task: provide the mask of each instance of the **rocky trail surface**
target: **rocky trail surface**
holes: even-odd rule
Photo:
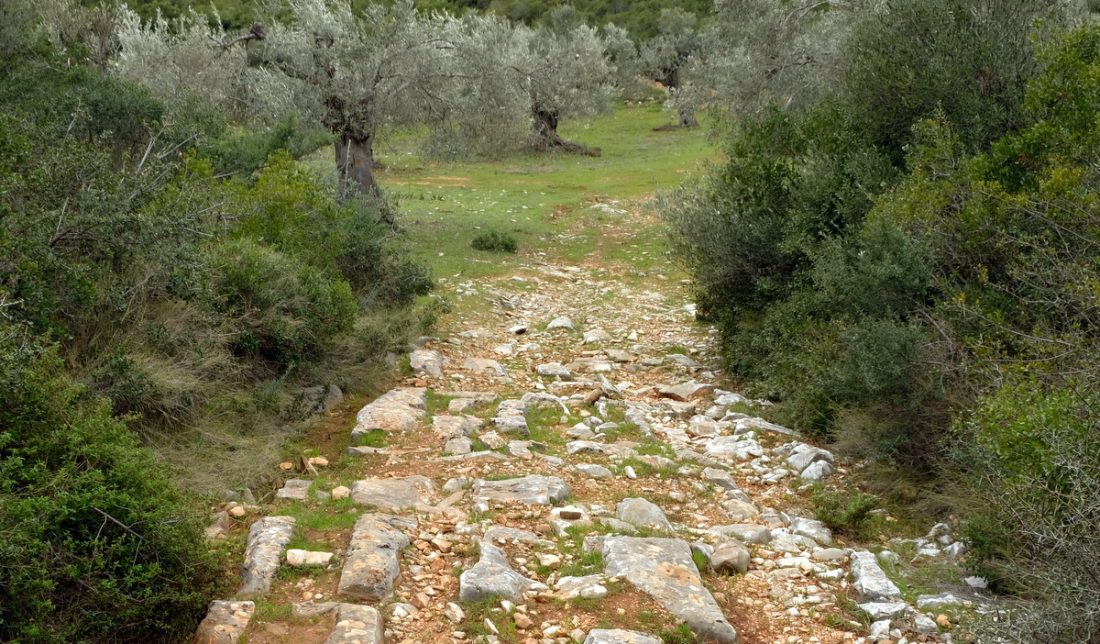
[[[296,473],[268,503],[232,502],[222,507],[209,536],[239,540],[243,573],[237,596],[213,603],[197,635],[197,642],[395,643],[414,642],[634,643],[669,642],[950,642],[951,623],[943,609],[965,601],[950,595],[907,600],[879,566],[883,556],[837,538],[807,510],[798,491],[817,482],[841,486],[849,468],[831,453],[803,442],[795,432],[762,419],[769,405],[723,388],[715,332],[696,322],[686,284],[654,274],[643,280],[628,274],[630,266],[528,264],[510,275],[444,285],[456,307],[439,338],[424,338],[408,356],[410,373],[399,386],[366,405],[330,440],[303,458]],[[953,557],[961,547],[941,527],[917,544],[927,556]],[[871,618],[860,622],[851,616],[857,603]]]

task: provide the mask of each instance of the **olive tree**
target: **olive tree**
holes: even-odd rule
[[[374,147],[379,134],[388,126],[417,123],[443,114],[448,85],[457,79],[453,67],[447,61],[454,46],[447,34],[452,19],[444,14],[419,15],[411,0],[400,0],[389,6],[372,3],[357,11],[345,0],[289,0],[287,22],[271,21],[264,38],[256,43],[257,63],[255,88],[260,101],[282,106],[289,101],[311,114],[332,132],[341,195],[347,197],[356,193],[379,194],[374,175]]]
[[[562,19],[551,26],[535,27],[512,23],[498,16],[470,14],[462,18],[451,64],[463,81],[454,85],[445,126],[448,132],[482,133],[501,148],[531,142],[535,147],[585,153],[596,153],[585,146],[562,139],[557,129],[562,119],[589,116],[606,109],[615,90],[615,66],[608,60],[607,43],[596,29],[582,24],[562,25]]]
[[[648,77],[660,82],[668,88],[670,95],[674,100],[682,87],[682,69],[702,46],[703,38],[700,32],[698,18],[693,14],[677,7],[662,9],[658,25],[658,34],[644,43],[641,53],[642,65],[645,73]],[[695,127],[697,123],[694,112],[690,105],[685,102],[677,105],[680,125],[684,127]]]
[[[758,111],[770,105],[796,110],[814,104],[836,80],[839,56],[851,30],[854,15],[872,10],[879,0],[716,0],[714,17],[700,34],[700,42],[678,69],[682,88],[675,98],[682,109],[718,107],[741,113]]]
[[[108,64],[116,75],[144,86],[167,107],[166,122],[170,124],[193,123],[200,119],[230,120],[233,115],[242,116],[245,109],[247,56],[243,48],[234,46],[238,42],[256,38],[263,33],[259,29],[242,37],[232,38],[221,28],[219,20],[210,21],[207,16],[191,11],[171,21],[158,17],[146,23],[135,11],[119,6],[117,21],[117,52]]]

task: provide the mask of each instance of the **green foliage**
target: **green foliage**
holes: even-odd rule
[[[283,150],[295,159],[300,158],[331,142],[331,136],[324,132],[304,127],[293,114],[288,114],[269,128],[261,131],[246,129],[227,132],[200,148],[200,153],[210,159],[218,175],[232,174],[239,177],[248,178],[261,169],[272,155]]]
[[[1100,355],[1097,252],[1100,248],[1095,149],[1100,141],[1094,107],[1100,99],[1100,30],[1088,26],[1046,43],[1038,62],[1027,36],[1051,3],[1006,2],[983,13],[942,10],[944,2],[888,3],[885,14],[860,23],[841,69],[842,91],[798,116],[774,113],[745,121],[735,130],[726,166],[665,202],[675,250],[696,275],[703,309],[722,324],[731,366],[758,391],[781,401],[777,414],[925,481],[942,474],[967,517],[972,565],[1026,601],[1008,623],[1014,639],[1076,642],[1100,624],[1094,601],[1099,556],[1095,533],[1099,436],[1096,430],[1094,364]],[[818,517],[839,531],[862,532],[868,524],[873,498],[816,495]]]
[[[112,417],[108,403],[83,397],[81,389],[66,376],[56,352],[40,346],[17,327],[0,323],[0,387],[5,392],[0,406],[0,534],[5,535],[0,546],[0,637],[6,640],[47,641],[123,640],[146,641],[182,638],[192,630],[207,601],[216,567],[203,542],[200,518],[171,484],[164,469],[140,446],[125,425]]]
[[[471,242],[471,247],[477,250],[495,252],[516,253],[518,248],[516,240],[513,236],[506,232],[494,231],[490,231],[475,236]]]
[[[350,287],[345,281],[328,279],[316,268],[297,264],[289,257],[250,240],[226,241],[211,249],[209,261],[212,269],[209,306],[227,317],[232,329],[231,347],[236,354],[250,357],[255,356],[285,367],[300,361],[313,361],[319,358],[338,334],[350,331],[357,308]]]
[[[409,260],[393,229],[379,224],[381,205],[365,201],[338,203],[324,184],[278,148],[295,148],[297,138],[282,124],[269,134],[240,133],[241,146],[208,147],[207,132],[165,132],[159,120],[164,110],[145,90],[36,44],[0,64],[0,366],[0,579],[0,639],[7,641],[175,641],[190,635],[202,614],[219,567],[207,552],[193,498],[174,488],[166,458],[181,466],[173,474],[201,492],[253,484],[289,435],[288,418],[302,402],[294,391],[322,380],[355,387],[385,369],[384,355],[405,341],[413,327],[409,305],[432,286],[425,269]],[[240,171],[243,180],[215,176],[215,169]],[[197,138],[200,144],[182,154],[176,143]],[[138,442],[145,437],[159,459]]]
[[[813,494],[811,499],[817,519],[823,522],[834,532],[865,538],[870,537],[869,530],[873,516],[871,512],[878,507],[878,499],[874,496],[858,492],[847,494],[818,489]]]

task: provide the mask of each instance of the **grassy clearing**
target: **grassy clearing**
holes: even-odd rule
[[[655,217],[639,229],[635,219],[626,231],[621,225],[622,215],[608,214],[611,209],[638,208],[655,192],[675,187],[704,160],[718,158],[704,127],[691,130],[653,131],[668,122],[669,116],[656,104],[644,106],[619,106],[611,113],[591,120],[564,123],[561,132],[567,139],[602,148],[602,157],[585,157],[563,154],[525,154],[498,160],[449,162],[426,159],[419,153],[420,139],[416,134],[403,134],[382,142],[378,155],[385,166],[377,178],[389,195],[398,201],[401,225],[407,230],[413,254],[431,265],[437,277],[459,280],[506,273],[534,257],[575,262],[598,260],[627,262],[642,273],[664,263],[664,239]],[[471,241],[490,230],[509,234],[518,241],[518,255],[471,251]],[[331,157],[326,150],[309,159],[315,170],[332,173]]]

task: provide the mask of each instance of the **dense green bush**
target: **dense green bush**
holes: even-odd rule
[[[759,392],[779,400],[778,415],[919,480],[962,501],[954,508],[965,516],[973,566],[1024,602],[998,630],[1016,641],[1080,642],[1100,627],[1100,613],[1095,608],[1100,550],[1096,535],[1100,446],[1093,374],[1100,355],[1100,269],[1094,261],[1100,249],[1100,174],[1094,161],[1100,135],[1094,111],[1100,97],[1100,29],[1083,27],[1047,44],[1037,62],[1026,45],[984,68],[949,59],[963,37],[981,36],[967,46],[989,59],[1004,46],[996,37],[1020,40],[1050,3],[1004,3],[985,12],[928,13],[931,1],[889,5],[884,20],[859,25],[838,95],[797,116],[772,114],[744,121],[734,133],[727,164],[665,202],[675,251],[695,274],[704,310],[721,323],[731,367]],[[822,514],[839,526],[849,523],[849,508],[833,499]],[[989,92],[965,87],[977,78],[991,83]]]
[[[490,231],[485,233],[481,233],[474,237],[471,243],[471,247],[477,250],[496,252],[514,253],[517,252],[518,246],[515,238],[511,234],[498,231]]]
[[[317,360],[332,343],[336,336],[351,329],[356,311],[355,299],[348,284],[344,280],[328,278],[316,268],[296,263],[292,258],[247,239],[226,241],[212,248],[209,257],[211,272],[208,306],[228,319],[232,333],[231,346],[238,355],[259,357],[283,368],[299,363]]]
[[[83,397],[81,389],[66,376],[56,352],[43,347],[17,327],[0,321],[0,454],[0,620],[0,638],[9,641],[162,641],[184,637],[204,610],[216,569],[203,541],[200,521],[149,452],[139,446],[131,430],[112,416],[108,403]]]
[[[300,390],[323,381],[353,389],[387,369],[384,358],[418,328],[410,304],[432,287],[426,270],[410,260],[394,229],[379,224],[381,203],[338,203],[324,183],[291,158],[306,139],[283,124],[270,131],[226,130],[218,122],[202,132],[180,132],[159,123],[164,109],[145,92],[86,63],[80,51],[54,52],[31,30],[22,43],[0,43],[13,56],[0,59],[0,613],[0,641],[177,641],[189,636],[201,616],[221,570],[206,551],[194,495],[254,484],[280,453],[286,438],[301,429]]]

